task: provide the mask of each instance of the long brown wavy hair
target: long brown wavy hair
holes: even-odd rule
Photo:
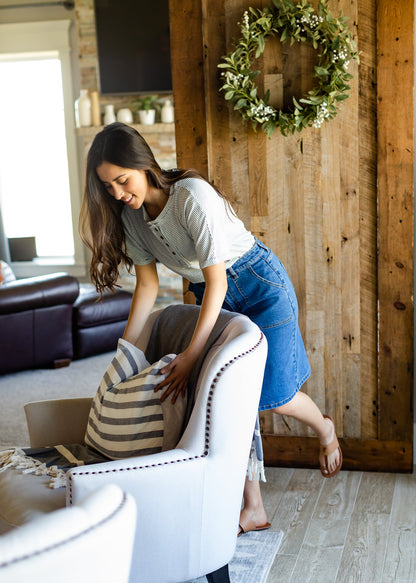
[[[129,272],[133,265],[132,259],[127,255],[125,237],[121,219],[123,203],[109,194],[98,177],[96,170],[104,161],[123,168],[141,170],[145,171],[149,185],[162,190],[167,194],[174,183],[182,178],[193,177],[205,179],[200,173],[193,169],[181,170],[163,170],[156,161],[150,148],[142,136],[131,126],[116,122],[107,126],[95,136],[88,154],[86,168],[86,180],[79,221],[79,230],[81,238],[92,253],[92,257],[89,271],[91,279],[100,294],[106,289],[113,290],[117,284],[120,266],[124,264]],[[224,198],[223,194],[214,187],[218,194]]]

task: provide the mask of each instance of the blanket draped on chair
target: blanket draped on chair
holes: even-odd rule
[[[175,304],[164,309],[157,319],[153,327],[145,354],[148,361],[153,362],[159,359],[168,352],[181,353],[186,349],[190,342],[196,326],[200,311],[200,306],[189,304]],[[188,383],[188,401],[183,430],[188,422],[194,405],[197,380],[203,363],[207,354],[231,320],[240,314],[222,309],[207,341],[201,353],[192,370]],[[260,480],[265,481],[262,442],[260,432],[259,416],[257,415],[248,467],[248,476],[250,480]]]

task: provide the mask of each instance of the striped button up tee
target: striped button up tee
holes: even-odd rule
[[[197,178],[185,178],[175,183],[171,188],[167,204],[156,219],[150,221],[144,206],[136,210],[125,206],[121,215],[126,236],[127,253],[136,265],[145,265],[156,259],[173,271],[195,283],[204,281],[202,269],[224,261],[227,269],[253,246],[255,240],[253,236],[245,227],[241,220],[236,217],[225,200],[221,198],[208,182]]]

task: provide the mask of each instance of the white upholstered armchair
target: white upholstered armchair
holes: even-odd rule
[[[137,507],[137,524],[130,583],[179,583],[207,574],[208,581],[228,582],[228,563],[234,554],[243,489],[260,394],[267,351],[267,343],[259,328],[244,316],[238,315],[231,319],[214,342],[205,357],[198,377],[196,399],[186,430],[175,449],[155,454],[79,467],[69,471],[66,492],[67,505],[74,505],[88,493],[105,484],[115,483],[134,497]],[[83,437],[91,399],[73,399],[71,400],[33,403],[25,406],[32,446],[50,445],[58,443],[73,443]],[[189,323],[188,310],[199,309],[194,306],[178,306],[178,328]],[[152,314],[140,342],[140,347],[145,346],[157,314]]]
[[[95,580],[105,583],[128,583],[130,570],[136,518],[135,503],[131,495],[126,494],[116,485],[108,485],[95,491],[71,508],[64,508],[39,516],[20,527],[0,536],[0,582],[5,583],[23,583],[29,581],[36,583],[73,583],[89,583]]]

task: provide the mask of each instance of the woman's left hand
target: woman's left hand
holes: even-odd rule
[[[161,374],[167,374],[167,377],[153,390],[156,392],[161,390],[166,387],[168,387],[161,398],[162,402],[173,393],[172,401],[173,405],[180,394],[182,394],[182,397],[186,397],[187,385],[189,377],[196,359],[183,352],[177,355],[173,361],[161,369]]]

